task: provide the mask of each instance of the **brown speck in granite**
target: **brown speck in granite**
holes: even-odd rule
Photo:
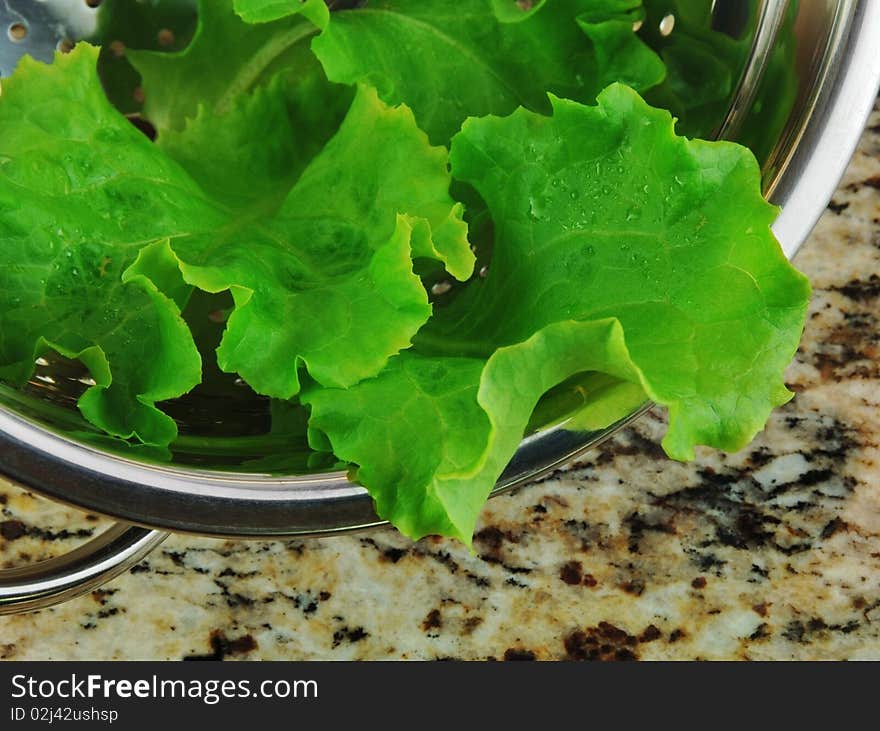
[[[679,628],[674,630],[670,633],[669,640],[670,643],[675,643],[687,635],[684,629]]]
[[[766,623],[761,623],[749,636],[749,640],[753,641],[757,641],[762,640],[768,638],[771,634],[769,630],[769,625]]]
[[[635,660],[639,658],[633,648],[638,644],[638,639],[620,628],[608,622],[600,622],[598,626],[572,632],[563,638],[563,644],[565,651],[565,659],[579,661],[618,661]]]
[[[637,579],[621,583],[620,587],[624,592],[636,596],[640,596],[644,593],[646,586],[643,580]]]
[[[470,635],[484,622],[483,618],[478,616],[466,618],[462,624],[462,631],[465,636]]]
[[[834,213],[839,215],[849,207],[850,203],[848,202],[838,203],[833,200],[828,204],[828,209]]]
[[[14,658],[16,654],[16,646],[13,642],[9,644],[0,644],[0,659],[5,660]]]
[[[441,628],[443,623],[440,610],[435,608],[431,610],[422,622],[422,629],[426,632]]]
[[[27,532],[26,526],[21,521],[15,520],[7,520],[0,523],[0,536],[6,540],[11,541],[17,540],[26,534]]]
[[[591,574],[588,573],[583,575],[582,584],[585,586],[591,588],[598,586],[598,580]]]
[[[661,638],[663,633],[654,625],[648,625],[638,637],[639,643],[648,643]]]
[[[565,583],[569,585],[577,585],[581,584],[583,577],[583,571],[581,563],[578,561],[568,561],[560,568],[559,575],[560,579]]]
[[[701,589],[705,588],[707,584],[707,578],[700,576],[692,579],[691,586],[695,589]]]

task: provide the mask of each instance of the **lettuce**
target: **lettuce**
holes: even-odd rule
[[[304,363],[316,381],[341,387],[378,373],[389,357],[402,349],[431,314],[427,296],[412,268],[412,256],[440,258],[456,276],[467,278],[473,265],[460,208],[448,195],[447,151],[431,147],[406,108],[387,108],[368,87],[360,89],[339,131],[305,170],[273,216],[258,204],[252,214],[209,196],[184,169],[135,130],[105,99],[95,70],[97,50],[84,44],[48,67],[26,59],[13,79],[5,83],[0,110],[0,161],[0,225],[5,289],[0,300],[0,361],[5,375],[18,382],[28,377],[41,347],[53,347],[66,354],[82,354],[97,382],[79,404],[88,418],[110,433],[165,445],[174,437],[174,424],[152,405],[186,392],[199,381],[199,358],[179,314],[192,285],[211,292],[231,290],[237,303],[217,355],[222,369],[239,372],[259,393],[288,399],[299,391],[299,363]],[[361,155],[361,140],[366,136],[377,142],[372,155]],[[244,112],[230,117],[241,123],[264,117]],[[245,103],[261,107],[262,96],[252,96]]]
[[[469,543],[482,504],[526,432],[553,420],[556,406],[573,401],[578,412],[567,428],[600,429],[649,399],[668,407],[671,421],[662,446],[675,459],[690,459],[697,444],[739,450],[761,429],[771,409],[791,398],[781,379],[803,329],[809,285],[787,262],[769,229],[777,211],[761,198],[759,166],[745,147],[676,137],[671,114],[646,103],[638,92],[690,103],[686,123],[702,126],[721,96],[723,69],[705,66],[712,83],[688,92],[667,45],[657,54],[635,29],[661,6],[637,0],[461,0],[375,0],[333,13],[319,0],[201,0],[193,41],[181,51],[128,51],[144,92],[143,114],[159,133],[151,143],[107,99],[96,69],[98,50],[84,43],[49,66],[25,59],[0,94],[0,378],[18,384],[30,377],[36,357],[50,349],[84,362],[94,382],[78,402],[84,417],[112,437],[162,449],[175,444],[177,426],[162,404],[217,376],[215,364],[274,400],[272,443],[286,447],[253,463],[261,469],[344,462],[369,490],[380,514],[412,538],[441,533]],[[199,308],[221,293],[231,308],[216,355],[204,349],[217,342],[181,317],[196,290]],[[315,453],[302,453],[305,431]]]
[[[661,60],[637,39],[632,26],[641,16],[639,0],[547,0],[523,11],[514,0],[460,0],[453,6],[446,0],[378,0],[356,9],[340,12],[312,45],[331,79],[343,83],[367,82],[377,87],[382,98],[389,103],[405,103],[412,108],[420,125],[436,143],[446,144],[467,117],[510,113],[520,106],[548,113],[547,91],[576,100],[590,101],[605,84],[620,79],[640,90],[655,85],[665,75]]]
[[[770,411],[790,398],[781,373],[796,351],[810,286],[786,261],[768,228],[776,211],[760,197],[760,172],[748,150],[732,144],[689,141],[673,134],[673,119],[667,112],[650,108],[631,90],[618,84],[603,91],[595,108],[554,98],[551,118],[521,110],[508,117],[469,120],[452,144],[453,175],[474,185],[487,201],[496,224],[497,244],[489,275],[426,327],[416,348],[395,358],[383,373],[348,390],[314,389],[303,396],[312,409],[311,427],[327,437],[337,455],[359,466],[357,477],[374,495],[380,513],[413,538],[438,532],[469,540],[482,504],[516,448],[541,394],[576,374],[595,370],[632,385],[671,412],[664,448],[672,457],[691,460],[696,443],[738,451],[762,428]]]

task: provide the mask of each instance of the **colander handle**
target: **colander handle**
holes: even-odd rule
[[[22,613],[48,607],[76,597],[99,587],[133,566],[165,540],[169,534],[121,523],[117,523],[97,537],[67,554],[28,566],[0,571],[0,615]]]

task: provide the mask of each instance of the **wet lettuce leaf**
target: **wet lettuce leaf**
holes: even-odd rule
[[[86,364],[95,383],[78,401],[84,416],[111,435],[159,445],[170,443],[177,431],[174,422],[155,407],[156,402],[184,394],[200,381],[200,358],[176,303],[145,275],[124,276],[143,243],[191,226],[200,215],[187,204],[201,193],[108,103],[95,71],[98,50],[84,46],[69,55],[59,55],[50,67],[25,57],[12,77],[3,81],[0,112],[0,377],[21,384],[33,371],[35,358],[49,348]],[[174,185],[157,190],[153,180],[174,181]]]
[[[624,81],[641,90],[661,82],[665,72],[661,61],[633,32],[633,25],[643,14],[638,0],[549,0],[531,5],[501,0],[461,0],[452,5],[445,0],[372,0],[362,7],[334,13],[330,23],[312,44],[330,79],[342,83],[366,82],[376,87],[387,103],[405,103],[412,108],[420,125],[436,144],[447,144],[466,117],[509,113],[521,105],[536,111],[549,112],[547,92],[576,100],[589,101],[610,81]]]
[[[5,85],[0,102],[0,233],[3,239],[3,286],[0,314],[2,376],[19,381],[28,377],[41,348],[50,347],[87,363],[97,384],[79,403],[86,417],[113,435],[134,436],[150,444],[168,444],[177,432],[171,419],[156,410],[153,403],[184,394],[199,381],[199,357],[180,312],[194,286],[210,292],[230,290],[236,302],[217,356],[223,370],[238,372],[258,392],[286,400],[298,392],[301,365],[320,383],[343,387],[379,372],[389,357],[405,347],[432,312],[423,286],[413,271],[413,256],[440,258],[452,274],[467,279],[473,262],[459,205],[450,198],[447,151],[430,146],[407,108],[389,108],[369,88],[360,88],[340,129],[307,167],[273,216],[257,205],[253,217],[213,196],[109,105],[96,74],[97,49],[83,44],[48,67],[28,60]],[[362,147],[365,137],[377,143],[366,155]]]
[[[312,428],[328,438],[336,454],[358,466],[357,476],[375,497],[379,512],[412,537],[438,532],[469,540],[481,505],[519,443],[541,394],[579,372],[599,371],[638,388],[616,394],[631,403],[641,392],[669,409],[670,425],[662,446],[675,459],[691,459],[697,443],[734,451],[744,446],[763,426],[770,410],[791,398],[781,376],[798,346],[810,290],[806,279],[789,265],[769,228],[777,212],[760,196],[760,173],[752,154],[735,144],[692,141],[674,135],[670,113],[648,107],[631,89],[615,84],[601,93],[596,108],[554,98],[551,118],[520,109],[508,118],[470,119],[452,142],[452,174],[473,186],[487,202],[496,226],[496,244],[488,278],[477,281],[423,330],[414,349],[395,358],[383,373],[346,391],[314,388],[303,395],[312,408]]]

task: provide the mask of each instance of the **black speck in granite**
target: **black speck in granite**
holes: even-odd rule
[[[90,529],[80,529],[73,531],[63,529],[56,531],[39,528],[14,519],[0,522],[0,536],[6,540],[11,541],[27,536],[46,542],[60,542],[72,539],[83,539],[92,537],[94,531]]]
[[[504,653],[503,657],[504,661],[534,661],[537,659],[535,653],[530,650],[519,648],[508,648]]]
[[[720,571],[728,562],[712,552],[705,552],[701,550],[711,544],[705,546],[701,546],[700,549],[690,548],[685,548],[685,553],[688,555],[695,566],[702,571],[713,571],[720,576]]]
[[[227,656],[240,655],[245,655],[257,649],[259,644],[251,634],[242,635],[230,640],[224,631],[216,629],[209,634],[209,645],[212,652],[205,654],[192,654],[182,657],[186,661],[223,661]]]
[[[215,578],[212,582],[221,590],[221,594],[225,601],[228,607],[248,607],[253,606],[257,601],[253,598],[234,591],[230,591],[228,584]]]
[[[175,566],[182,567],[186,567],[185,558],[185,554],[182,552],[166,550],[161,551],[166,557],[170,559]]]
[[[658,532],[668,534],[675,534],[675,528],[673,520],[668,516],[659,516],[654,520],[650,520],[642,516],[638,511],[634,511],[624,519],[624,524],[629,530],[630,535],[628,549],[630,553],[640,553],[640,543],[646,532]]]
[[[832,287],[832,289],[857,302],[865,302],[880,297],[880,277],[876,274],[871,274],[867,279],[852,279],[845,284]]]
[[[100,605],[105,606],[108,602],[110,598],[118,592],[118,589],[108,588],[101,588],[91,592],[92,599]]]
[[[849,530],[849,525],[838,517],[835,517],[824,526],[820,534],[820,538],[826,540],[832,537],[839,532]]]
[[[336,648],[343,643],[357,643],[367,638],[371,635],[361,626],[350,628],[345,625],[342,629],[336,630],[333,634],[332,648]]]

